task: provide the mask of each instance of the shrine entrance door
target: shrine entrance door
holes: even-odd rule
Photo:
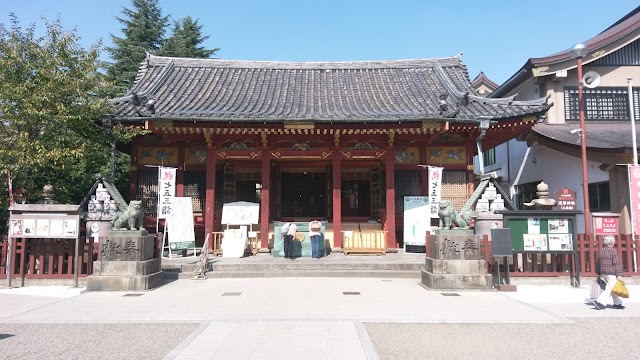
[[[327,177],[324,169],[302,170],[289,169],[281,171],[281,216],[287,218],[322,219],[327,217],[327,202],[328,200],[326,192],[327,184]]]

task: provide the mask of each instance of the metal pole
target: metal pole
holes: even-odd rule
[[[632,135],[633,157],[633,164],[638,166],[638,155],[636,139],[635,117],[634,110],[633,93],[631,81],[634,78],[627,78],[628,82],[628,88],[629,106],[631,125]]]
[[[578,57],[577,62],[578,90],[579,113],[581,132],[581,146],[582,168],[583,191],[584,203],[584,211],[585,233],[589,239],[591,233],[591,217],[589,203],[588,181],[587,170],[587,158],[586,143],[585,120],[583,95],[582,72],[582,58]]]

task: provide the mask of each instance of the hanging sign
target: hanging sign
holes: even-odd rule
[[[431,167],[431,165],[428,169],[429,189],[429,198],[430,214],[430,218],[439,218],[438,213],[438,205],[441,199],[441,190],[443,167]]]
[[[597,214],[593,214],[594,228],[594,233],[597,235],[616,235],[619,233],[618,226],[618,215],[608,216],[601,216]]]
[[[159,201],[157,209],[157,219],[166,219],[172,214],[172,201],[175,196],[175,188],[176,168],[159,167]]]

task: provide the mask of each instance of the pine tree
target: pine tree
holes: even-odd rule
[[[159,55],[177,57],[196,58],[209,58],[214,55],[220,49],[218,48],[208,50],[200,46],[209,36],[202,36],[202,25],[198,24],[198,20],[194,21],[188,16],[178,21],[174,21],[174,26],[172,36],[168,38],[161,50],[158,53]]]
[[[133,10],[127,8],[123,9],[124,18],[117,17],[118,21],[125,26],[122,30],[124,37],[111,36],[114,46],[105,48],[115,62],[108,67],[107,72],[110,79],[114,81],[117,91],[121,94],[132,86],[140,64],[145,58],[147,52],[155,53],[161,48],[164,42],[164,36],[169,17],[162,15],[162,11],[158,4],[158,0],[132,0]]]

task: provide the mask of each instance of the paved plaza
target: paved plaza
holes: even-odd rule
[[[68,287],[0,288],[0,358],[23,359],[358,359],[488,359],[503,356],[596,358],[610,354],[609,350],[594,344],[594,340],[604,338],[619,346],[623,358],[636,359],[640,343],[640,295],[640,285],[629,285],[632,298],[627,300],[625,310],[609,309],[598,311],[586,303],[587,287],[519,285],[516,293],[428,291],[415,279],[337,278],[249,278],[237,279],[177,280],[154,290],[141,293],[121,292],[86,292]]]

